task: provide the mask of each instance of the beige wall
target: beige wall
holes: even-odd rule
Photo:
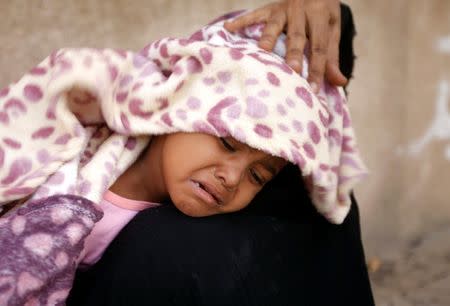
[[[360,205],[363,234],[367,257],[377,256],[385,261],[395,258],[419,241],[433,237],[434,233],[450,232],[450,114],[448,109],[450,98],[450,1],[446,0],[347,0],[353,9],[358,33],[356,44],[357,61],[355,75],[350,87],[350,102],[353,118],[362,152],[372,173],[356,190]],[[80,0],[76,1],[40,0],[0,0],[1,17],[0,22],[0,88],[16,79],[55,49],[68,46],[112,47],[137,50],[151,40],[168,35],[185,35],[221,13],[236,9],[256,7],[268,2],[264,0],[241,1],[233,0],[148,0],[122,1]],[[447,282],[450,288],[450,277]]]

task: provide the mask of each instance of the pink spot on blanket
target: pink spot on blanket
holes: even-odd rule
[[[204,79],[202,80],[205,85],[209,86],[215,83],[215,78],[211,77],[204,77],[206,78],[202,78]]]
[[[30,70],[30,74],[35,75],[43,75],[47,73],[47,69],[42,67],[35,67]]]
[[[140,68],[145,65],[148,61],[146,58],[138,54],[133,54],[133,66],[136,68]]]
[[[11,224],[11,228],[12,232],[16,235],[19,235],[24,231],[26,223],[26,218],[23,216],[16,216],[12,219]]]
[[[43,164],[47,164],[49,161],[50,163],[51,157],[49,153],[48,153],[47,149],[40,149],[42,150],[38,151],[37,156],[38,161]]]
[[[200,41],[202,41],[204,39],[202,30],[199,30],[193,34],[189,37],[189,40]]]
[[[300,146],[299,145],[295,140],[291,139],[290,140],[291,144],[297,149],[300,149]]]
[[[5,125],[9,123],[9,117],[7,113],[5,112],[0,112],[0,122]]]
[[[350,127],[351,123],[350,121],[350,117],[348,111],[344,109],[343,110],[343,127],[345,128]]]
[[[293,100],[291,98],[287,97],[285,101],[288,106],[292,108],[296,105],[295,104]]]
[[[217,131],[220,135],[224,135],[227,134],[228,128],[227,124],[222,120],[221,115],[222,111],[232,105],[237,101],[237,97],[228,96],[219,101],[215,106],[211,108],[207,115],[207,120]]]
[[[159,52],[162,57],[165,58],[169,57],[167,46],[164,42],[160,47]]]
[[[164,113],[161,117],[161,119],[167,126],[172,127],[172,121],[169,114],[168,113]]]
[[[225,92],[225,88],[222,86],[218,86],[215,88],[215,92],[218,94],[221,94]]]
[[[7,88],[2,88],[4,89],[0,90],[0,97],[4,97],[8,95],[9,91],[9,87],[5,87]]]
[[[267,138],[272,138],[272,129],[266,125],[262,124],[256,124],[254,128],[254,132],[262,137]]]
[[[120,104],[124,102],[128,96],[128,92],[124,91],[125,92],[120,92],[116,93],[116,101]]]
[[[24,95],[29,101],[33,102],[37,102],[42,99],[43,95],[43,93],[41,89],[38,85],[33,84],[29,84],[24,87],[23,92]]]
[[[359,164],[351,157],[347,155],[342,155],[340,159],[340,162],[341,164],[349,166],[357,170],[361,170],[361,168]]]
[[[37,130],[31,135],[32,139],[38,139],[40,138],[45,139],[49,137],[54,131],[54,127],[44,127]]]
[[[342,115],[342,109],[343,111],[341,99],[336,98],[335,101],[335,103],[334,108],[337,114]]]
[[[239,104],[235,104],[227,108],[227,116],[232,119],[236,119],[240,117],[241,111],[241,106]]]
[[[229,71],[219,71],[217,74],[217,76],[220,82],[224,83],[224,84],[228,83],[231,79],[231,72]]]
[[[273,86],[278,86],[280,85],[280,81],[278,77],[273,73],[272,72],[268,72],[267,74],[267,78],[270,84],[275,85]]]
[[[6,196],[21,195],[23,196],[31,194],[34,190],[34,188],[28,187],[15,187],[5,191],[3,194]]]
[[[184,71],[181,65],[177,64],[173,67],[173,74],[176,75],[181,75],[183,72]],[[165,76],[167,77],[171,75],[169,74],[167,75]]]
[[[179,119],[183,120],[186,120],[187,116],[186,111],[181,109],[179,109],[176,111],[176,115]]]
[[[295,163],[296,164],[302,168],[305,166],[306,162],[304,158],[297,150],[293,149],[292,148],[291,152],[293,159]]]
[[[302,100],[308,107],[312,108],[313,106],[312,98],[310,93],[303,87],[296,87],[295,91],[296,91],[297,96],[302,99]]]
[[[132,114],[139,117],[147,119],[151,117],[153,113],[152,111],[143,111],[141,108],[142,103],[143,105],[143,101],[140,99],[135,98],[131,100],[129,104],[129,109]]]
[[[329,116],[324,115],[320,109],[319,108],[318,114],[319,112],[319,117],[323,126],[327,128],[329,124]]]
[[[279,129],[284,132],[289,132],[290,130],[285,124],[281,123],[279,123],[278,126]]]
[[[193,123],[193,127],[194,131],[208,134],[215,135],[215,131],[206,123],[204,121],[198,120]]]
[[[25,113],[27,108],[26,107],[24,103],[20,100],[15,98],[11,98],[6,102],[4,107],[5,111],[7,111],[11,109],[13,110],[15,109],[23,113]]]
[[[128,58],[127,57],[127,52],[123,50],[119,49],[114,49],[113,51],[119,56],[123,58],[124,59]]]
[[[126,115],[122,112],[121,113],[120,118],[123,126],[126,131],[129,131],[130,129],[130,124],[128,119]]]
[[[3,184],[10,184],[17,180],[20,176],[22,176],[30,171],[32,167],[32,163],[30,159],[26,158],[17,158],[19,159],[14,160],[10,167],[9,172],[6,178],[5,178],[0,182]]]
[[[138,82],[133,85],[131,90],[134,92],[135,91],[137,91],[141,86],[142,88],[143,83],[142,82]]]
[[[212,60],[213,55],[212,55],[211,51],[207,48],[201,48],[200,51],[200,55],[202,59],[205,63],[206,64],[210,64]]]
[[[136,147],[137,141],[135,137],[129,137],[126,142],[125,147],[125,148],[129,150],[133,150]]]
[[[286,110],[283,105],[279,104],[277,106],[277,110],[280,115],[285,116],[287,112],[286,111]]]
[[[334,140],[333,141],[329,141],[332,143],[334,142],[335,145],[340,146],[341,144],[341,135],[339,131],[335,129],[330,129],[328,132],[328,138],[329,136],[330,140]]]
[[[196,58],[192,56],[190,56],[187,60],[187,67],[188,73],[192,73],[192,74],[196,73],[200,73],[203,70],[201,62]]]
[[[68,263],[69,261],[68,255],[64,252],[62,251],[58,253],[55,259],[55,265],[60,269],[64,268]]]
[[[168,107],[169,103],[169,100],[166,98],[158,98],[157,101],[159,104],[158,110],[162,110]]]
[[[91,183],[89,181],[85,180],[78,185],[77,191],[79,195],[84,196],[88,194],[90,192],[91,188]]]
[[[72,223],[74,224],[70,224],[66,229],[65,233],[66,235],[69,239],[70,244],[73,246],[78,243],[84,234],[85,230],[84,231],[84,226],[78,223]]]
[[[154,63],[149,63],[143,68],[139,75],[141,77],[146,77],[160,70],[158,68]]]
[[[264,98],[270,96],[270,92],[264,89],[262,91],[261,89],[258,93],[258,96],[262,98]]]
[[[51,208],[51,214],[50,212],[52,222],[55,224],[59,225],[63,224],[68,221],[73,217],[73,211],[70,209],[63,206],[55,206]]]
[[[188,98],[187,104],[188,108],[193,109],[191,110],[199,109],[201,105],[201,101],[196,97],[192,97],[192,96]]]
[[[231,48],[229,52],[230,55],[233,60],[240,60],[244,55],[243,53],[238,50],[234,49],[235,48]]]
[[[17,280],[17,292],[20,297],[24,296],[27,292],[35,290],[42,286],[43,284],[42,280],[41,280],[27,272],[22,272],[19,276]],[[29,250],[32,251],[34,250]]]
[[[297,120],[293,120],[292,122],[292,126],[296,131],[300,133],[303,132],[303,126],[301,122]]]
[[[51,235],[44,233],[37,233],[25,238],[24,243],[24,247],[28,249],[31,253],[35,254],[41,257],[43,257],[47,256],[50,252],[52,250],[54,241]]]
[[[66,297],[67,297],[70,290],[70,288],[66,288],[68,289],[62,289],[52,293],[49,297],[47,301],[48,304],[46,305],[59,305],[64,304]]]
[[[126,75],[122,77],[119,83],[119,87],[122,88],[128,85],[133,79],[134,78],[130,75]]]
[[[176,64],[182,57],[179,55],[172,55],[171,57],[170,55],[169,64],[172,66]]]
[[[260,100],[259,99],[255,97],[250,96],[246,99],[247,105],[246,114],[254,118],[262,118],[267,116],[268,112],[267,106]]]
[[[253,78],[249,78],[245,81],[245,85],[256,85],[260,82],[257,79]]]
[[[5,137],[4,139],[3,137],[3,142],[8,146],[13,149],[20,149],[21,147],[21,143],[11,138],[7,137]]]
[[[60,172],[56,172],[48,179],[47,183],[50,185],[58,185],[64,182],[64,177],[65,179],[64,173]]]
[[[343,152],[354,152],[354,147],[353,149],[352,143],[353,139],[351,137],[347,136],[343,136],[342,141],[342,148]]]
[[[303,145],[303,149],[305,152],[307,157],[309,157],[311,159],[315,159],[315,151],[313,147],[310,143],[304,143]]]
[[[308,132],[312,140],[315,144],[317,144],[319,143],[321,138],[319,129],[318,128],[316,124],[312,121],[310,121],[307,126]]]
[[[112,82],[114,82],[116,79],[118,75],[118,71],[117,67],[116,67],[112,65],[111,64],[108,68],[109,72],[109,75]]]

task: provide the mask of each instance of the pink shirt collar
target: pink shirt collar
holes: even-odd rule
[[[143,201],[133,200],[125,198],[109,190],[107,190],[104,195],[103,198],[107,201],[108,201],[114,205],[121,208],[134,211],[141,211],[148,208],[159,206],[161,205],[160,203],[156,203]]]

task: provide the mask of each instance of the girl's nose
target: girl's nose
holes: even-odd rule
[[[236,161],[230,161],[218,167],[216,167],[215,171],[214,176],[221,181],[222,185],[231,190],[235,189],[241,181],[244,175],[245,171],[245,166],[242,162]]]

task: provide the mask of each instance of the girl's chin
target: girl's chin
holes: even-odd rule
[[[201,203],[191,202],[185,202],[181,201],[179,202],[173,201],[174,205],[179,211],[188,216],[193,217],[204,217],[213,215],[218,213],[209,212],[207,211],[203,208]]]

